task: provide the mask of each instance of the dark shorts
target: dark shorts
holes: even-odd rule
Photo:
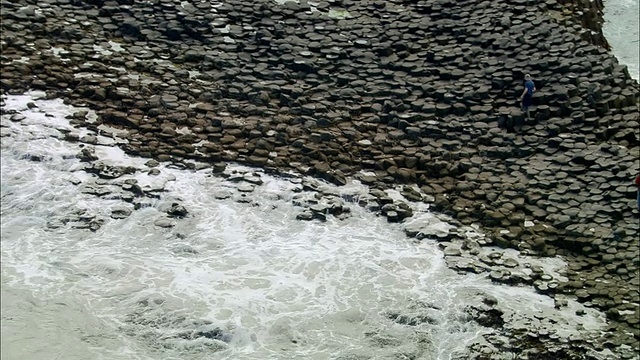
[[[522,106],[524,110],[527,110],[532,104],[532,95],[530,94],[525,94],[525,95],[522,102]]]

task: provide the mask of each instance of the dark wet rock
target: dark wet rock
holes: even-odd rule
[[[178,255],[182,255],[186,256],[197,255],[199,252],[197,250],[190,246],[185,244],[186,245],[179,245],[173,248],[172,252]],[[180,235],[182,234],[177,234]]]
[[[314,204],[309,207],[312,217],[312,219],[314,219],[322,221],[326,221],[328,213],[328,207],[318,204]],[[307,216],[303,215],[299,220],[306,220]]]
[[[112,193],[114,191],[107,186],[102,186],[95,184],[86,184],[81,187],[81,191],[82,193],[94,195],[99,196],[104,196]]]
[[[498,304],[498,300],[494,297],[489,295],[484,294],[486,295],[483,295],[482,300],[483,303],[488,306],[494,306]]]
[[[144,208],[148,208],[153,206],[148,200],[138,199],[134,199],[132,202],[134,206],[134,210],[138,210]]]
[[[118,206],[111,209],[111,218],[116,219],[122,219],[126,218],[130,215],[132,211],[130,208],[123,206]]]
[[[98,143],[98,139],[95,136],[91,135],[84,135],[78,140],[83,143],[90,144],[94,145]]]
[[[97,163],[92,163],[85,167],[84,169],[86,172],[95,174],[99,177],[105,179],[115,179],[120,177],[126,174],[133,174],[138,170],[134,167],[128,166],[114,166],[105,164],[100,162],[95,162]]]
[[[231,334],[222,330],[222,329],[214,327],[210,327],[208,328],[200,329],[190,332],[186,332],[180,333],[176,336],[185,339],[194,340],[198,338],[204,338],[214,340],[219,340],[225,342],[230,342],[232,338]]]
[[[461,250],[458,248],[454,246],[447,246],[443,251],[443,252],[445,256],[460,256],[461,254]]]
[[[227,343],[233,341],[233,333],[220,327],[207,320],[194,319],[184,312],[172,309],[170,304],[161,298],[148,298],[138,302],[136,307],[125,318],[124,334],[129,336],[136,337],[147,342],[151,346],[160,350],[169,347],[174,347],[179,344],[182,349],[193,347],[193,350],[210,353],[227,349]]]
[[[422,224],[416,221],[412,223],[405,225],[404,231],[408,236],[417,238],[418,239],[428,239],[440,241],[449,241],[456,236],[453,232],[442,228],[433,226],[433,224],[427,222],[427,223]]]
[[[51,160],[51,157],[47,157],[47,155],[43,154],[25,153],[27,154],[22,155],[21,158],[29,161],[38,162],[47,161]]]
[[[64,139],[67,141],[71,142],[75,142],[79,141],[79,137],[77,134],[69,132],[66,132],[64,135]]]
[[[96,219],[94,220],[90,221],[88,225],[90,230],[94,232],[100,229],[104,223],[104,219]]]
[[[64,227],[67,223],[68,221],[65,219],[54,218],[47,221],[46,225],[48,229],[56,229]]]
[[[249,193],[254,191],[255,189],[255,185],[247,183],[242,183],[237,186],[237,190],[242,193]]]
[[[154,225],[163,228],[170,228],[175,226],[175,222],[170,219],[166,218],[158,218],[154,223]]]
[[[226,168],[226,164],[222,163],[215,163],[211,166],[213,167],[212,170],[213,173],[222,173]]]
[[[26,118],[27,117],[22,114],[14,114],[10,116],[9,119],[14,122],[20,122],[26,119]]]
[[[95,148],[91,147],[83,147],[77,157],[81,160],[79,161],[88,162],[94,161],[99,159],[97,155],[95,153]]]
[[[465,312],[476,322],[482,326],[486,327],[497,328],[501,328],[505,322],[503,318],[504,313],[498,309],[491,306],[486,306],[470,306],[465,309]]]
[[[172,203],[170,207],[167,211],[167,213],[169,217],[176,218],[185,218],[188,213],[188,212],[185,207],[177,203]]]
[[[88,110],[81,110],[73,113],[71,116],[72,119],[83,120],[85,120],[88,114],[89,114]]]
[[[403,314],[392,312],[386,314],[387,318],[401,325],[416,326],[423,324],[433,325],[437,325],[438,323],[434,316],[427,314]]]
[[[228,191],[219,191],[214,194],[214,198],[219,199],[217,200],[222,200],[230,198],[232,195],[232,193]]]
[[[412,187],[407,186],[403,186],[403,191],[400,193],[406,198],[411,201],[419,202],[423,200],[423,197],[421,193],[416,189]]]
[[[305,210],[303,211],[297,215],[296,214],[296,219],[298,220],[309,221],[314,219],[315,217],[313,216],[315,216],[313,212],[309,210]]]
[[[121,188],[126,191],[128,191],[132,193],[136,196],[140,196],[147,195],[143,190],[137,183],[137,181],[131,181],[133,182],[126,181],[126,182],[122,184]]]
[[[385,215],[390,222],[399,222],[406,218],[407,218],[413,215],[412,210],[407,204],[399,202],[401,203],[388,203],[382,206],[381,209],[382,214]]]
[[[256,185],[262,185],[263,183],[262,178],[261,180],[260,176],[254,175],[246,175],[248,176],[244,176],[243,180],[249,183]]]
[[[94,214],[88,213],[84,210],[80,210],[71,216],[64,221],[71,223],[71,227],[78,229],[87,229],[93,232],[97,231],[101,228],[105,221],[104,219],[98,217]]]
[[[233,200],[238,203],[245,204],[256,204],[258,203],[254,203],[252,199],[249,197],[248,197],[246,193],[241,193],[233,196]]]

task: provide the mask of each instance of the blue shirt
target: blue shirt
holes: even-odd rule
[[[532,95],[535,87],[534,82],[531,80],[527,80],[525,83],[525,88],[527,89],[527,93],[528,95]]]

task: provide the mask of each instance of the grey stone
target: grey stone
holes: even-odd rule
[[[111,218],[117,219],[121,219],[126,218],[130,215],[132,211],[130,208],[123,206],[117,206],[111,209]]]
[[[154,223],[154,225],[159,227],[166,228],[170,228],[175,226],[175,222],[167,218],[158,218]]]

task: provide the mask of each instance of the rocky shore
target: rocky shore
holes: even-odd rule
[[[464,326],[480,326],[478,335],[453,357],[459,359],[492,359],[535,358],[541,354],[566,358],[581,354],[578,358],[597,359],[611,358],[598,341],[606,322],[604,314],[580,304],[575,296],[552,293],[558,283],[566,280],[563,260],[525,255],[518,250],[486,247],[488,238],[471,226],[464,226],[446,215],[429,213],[428,195],[414,186],[400,186],[393,189],[369,189],[356,181],[344,186],[336,186],[315,178],[294,173],[270,175],[257,168],[231,164],[188,161],[184,163],[160,162],[139,157],[129,158],[115,147],[127,141],[117,129],[100,124],[99,133],[69,124],[69,115],[84,109],[62,106],[60,99],[46,101],[44,92],[32,91],[27,94],[4,97],[0,127],[3,139],[2,147],[11,149],[14,156],[25,162],[49,164],[56,162],[58,156],[28,143],[45,139],[67,140],[66,146],[74,150],[61,156],[73,163],[57,176],[61,182],[65,172],[76,174],[66,179],[86,198],[95,197],[111,203],[108,207],[74,205],[46,216],[46,231],[57,232],[77,231],[98,232],[152,209],[158,211],[147,221],[151,228],[161,228],[168,238],[189,239],[188,229],[193,227],[198,211],[192,213],[181,194],[171,190],[179,182],[175,173],[209,179],[211,186],[207,191],[216,201],[241,203],[258,208],[275,199],[282,199],[281,194],[265,191],[276,177],[283,184],[297,220],[335,223],[348,220],[358,207],[392,221],[405,220],[397,227],[418,242],[428,239],[437,243],[431,249],[441,248],[446,266],[477,279],[460,292],[466,303],[450,312],[451,307],[414,298],[407,306],[391,307],[380,314],[389,321],[381,328],[370,328],[362,333],[367,342],[385,352],[375,356],[360,352],[352,356],[363,359],[380,358],[384,359],[433,357],[432,339],[427,334],[440,331],[450,320]],[[203,342],[207,353],[228,350],[233,334],[223,324],[195,318],[183,306],[167,305],[162,298],[155,297],[137,303],[123,319],[123,332],[154,349],[175,348],[175,341],[196,350]],[[168,249],[178,256],[200,256],[200,251],[191,245],[182,244]],[[399,335],[384,328],[398,325],[410,344],[422,345],[408,348],[401,345],[406,342],[393,340]],[[89,122],[97,119],[94,111],[86,111]],[[293,333],[288,340],[295,344],[299,341]],[[496,282],[498,286],[486,287],[486,281]],[[280,206],[272,204],[267,207],[273,210]],[[352,359],[349,355],[335,359]],[[501,295],[505,290],[510,296]]]
[[[371,186],[378,207],[371,208],[395,222],[412,216],[409,207],[388,197],[383,190],[405,183],[403,195],[412,201],[429,203],[432,209],[455,218],[460,225],[480,223],[489,237],[480,243],[469,242],[457,233],[423,234],[419,228],[407,231],[410,235],[445,240],[448,262],[460,271],[488,271],[494,281],[530,284],[553,297],[569,296],[606,312],[611,329],[593,344],[598,349],[609,349],[619,358],[637,357],[640,338],[640,254],[633,179],[640,170],[639,85],[606,49],[606,40],[601,35],[598,2],[509,0],[497,2],[387,1],[274,2],[270,1],[211,3],[59,0],[2,2],[1,91],[16,94],[33,88],[95,110],[98,119],[90,119],[85,111],[74,114],[72,123],[100,133],[102,124],[121,128],[122,148],[132,154],[193,166],[191,160],[213,164],[234,161],[273,171],[292,170],[342,184],[351,176]],[[477,254],[484,245],[496,245],[536,256],[562,256],[570,264],[564,281],[534,276],[527,278],[494,268],[500,259],[487,256],[474,266],[460,259],[463,253]],[[532,121],[526,121],[516,104],[525,72],[537,82]],[[313,219],[327,212],[310,209],[300,219]],[[95,174],[114,177],[113,169],[95,168]]]

